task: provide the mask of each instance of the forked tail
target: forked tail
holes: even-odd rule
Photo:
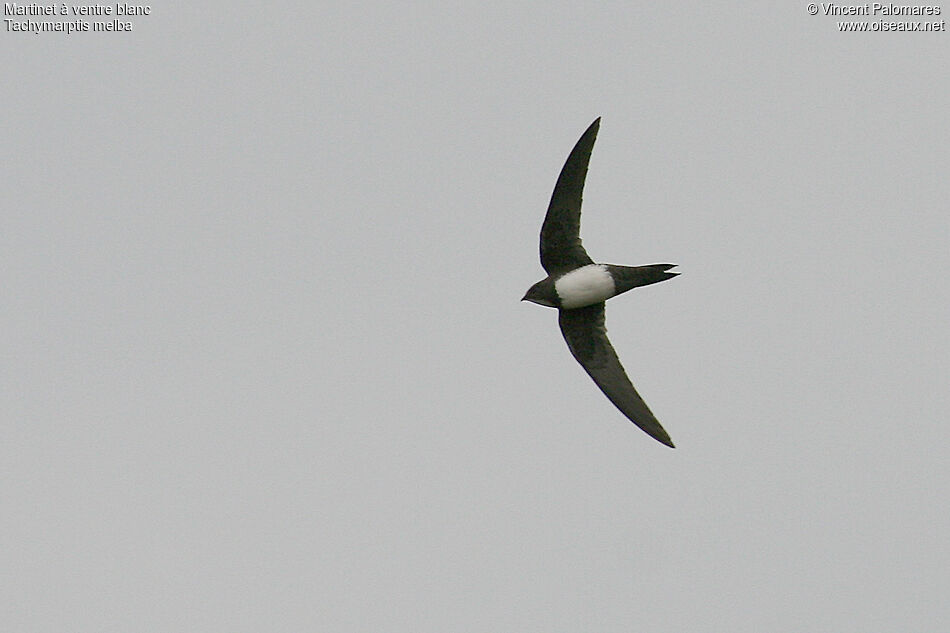
[[[667,280],[677,276],[679,272],[668,272],[676,264],[655,264],[631,267],[614,265],[607,265],[612,275],[615,283],[615,294],[620,294],[636,287],[649,285]]]

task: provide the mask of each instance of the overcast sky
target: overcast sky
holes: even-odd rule
[[[0,530],[1,628],[9,632],[229,631],[870,633],[950,630],[950,423],[950,223],[950,33],[839,33],[835,17],[809,14],[806,3],[627,3],[279,3],[163,3],[134,19],[132,32],[29,33],[0,30],[3,212],[0,216]],[[518,300],[539,278],[538,233],[558,171],[577,138],[596,116],[604,116],[585,190],[582,238],[594,260],[620,264],[678,263],[682,276],[609,301],[606,325],[628,373],[677,445],[672,451],[649,438],[614,409],[571,357],[552,310]],[[926,19],[871,16],[862,21]]]

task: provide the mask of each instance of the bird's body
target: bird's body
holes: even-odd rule
[[[541,263],[549,276],[530,287],[523,299],[558,309],[560,329],[573,355],[604,393],[624,415],[657,440],[673,448],[673,442],[632,385],[607,337],[604,322],[604,301],[634,288],[663,281],[678,275],[667,271],[675,265],[659,264],[634,267],[594,263],[583,248],[579,235],[582,193],[589,160],[600,122],[598,117],[580,138],[568,158],[557,181],[541,232],[540,245]]]
[[[559,308],[570,309],[582,307],[603,301],[614,296],[616,292],[616,285],[613,278],[606,265],[590,264],[564,274],[554,280],[554,289],[559,301]]]

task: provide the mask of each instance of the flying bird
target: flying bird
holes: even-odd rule
[[[565,162],[555,186],[540,234],[540,261],[548,276],[530,287],[522,299],[558,309],[561,332],[572,354],[611,402],[630,420],[653,438],[670,447],[675,447],[669,436],[633,386],[606,334],[605,319],[605,301],[636,287],[657,283],[677,276],[677,272],[668,272],[675,264],[657,264],[633,267],[594,263],[583,247],[579,235],[582,195],[590,158],[600,123],[599,116],[581,136]]]

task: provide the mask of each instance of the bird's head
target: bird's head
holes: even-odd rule
[[[557,308],[559,307],[559,299],[554,287],[554,283],[553,278],[549,277],[536,283],[530,287],[522,299],[522,302],[526,300],[543,306]]]

